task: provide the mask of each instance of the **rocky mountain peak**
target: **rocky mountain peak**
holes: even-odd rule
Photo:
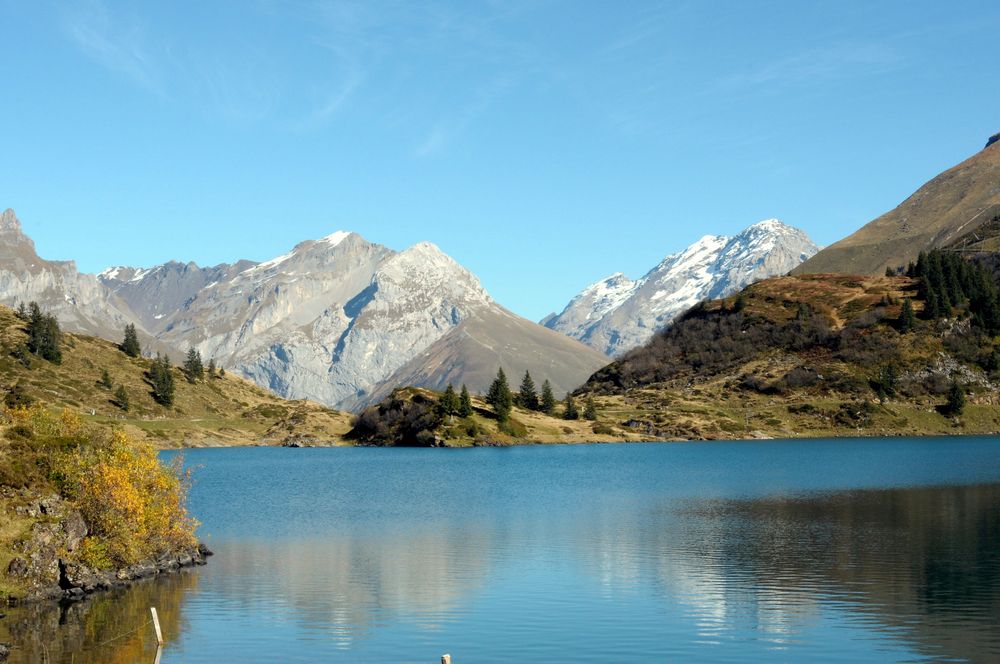
[[[18,233],[22,232],[21,224],[13,209],[9,208],[0,213],[0,231],[14,231]]]
[[[801,231],[774,219],[768,219],[751,225],[735,236],[706,235],[682,251],[671,254],[639,280],[631,281],[619,273],[588,287],[575,297],[559,315],[546,318],[543,322],[545,326],[577,339],[609,355],[618,355],[647,341],[653,334],[700,300],[728,295],[758,280],[787,272],[818,251],[818,247]]]

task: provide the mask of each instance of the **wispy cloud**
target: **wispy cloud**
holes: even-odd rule
[[[900,68],[907,63],[899,51],[885,43],[853,43],[847,42],[803,51],[769,62],[746,68],[721,80],[721,87],[742,88],[770,85],[796,85],[806,83],[822,83],[835,78],[882,73]]]
[[[113,16],[102,0],[88,0],[65,8],[62,17],[62,27],[71,40],[89,57],[109,70],[125,76],[143,88],[161,97],[166,96],[164,85],[148,51],[145,26],[134,17]]]

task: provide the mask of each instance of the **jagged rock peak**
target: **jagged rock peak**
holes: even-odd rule
[[[1000,131],[989,138],[984,149],[989,147],[994,144],[1000,141]]]
[[[15,231],[19,233],[22,232],[21,224],[13,209],[9,208],[0,213],[0,231]]]

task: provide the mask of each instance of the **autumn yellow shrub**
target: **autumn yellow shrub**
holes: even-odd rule
[[[131,438],[122,430],[85,425],[78,414],[66,408],[57,417],[40,405],[10,409],[5,416],[11,432],[17,432],[19,458],[30,459],[30,470],[47,474],[48,480],[68,499],[76,504],[88,525],[90,533],[76,553],[81,562],[97,567],[125,566],[198,543],[194,534],[198,523],[188,515],[185,502],[190,479],[182,469],[182,459],[176,456],[171,464],[161,463],[154,447]]]
[[[94,536],[101,540],[103,553],[115,565],[127,565],[196,543],[194,532],[198,523],[187,514],[185,503],[188,485],[187,475],[182,472],[180,457],[168,465],[161,463],[153,446],[129,438],[123,430],[115,429],[106,439],[94,445],[78,449],[66,459],[66,491],[77,503]]]

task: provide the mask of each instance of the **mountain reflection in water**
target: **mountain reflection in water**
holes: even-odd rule
[[[736,452],[735,469],[708,481],[666,446],[592,448],[597,463],[569,447],[526,450],[511,458],[501,451],[447,457],[365,450],[366,476],[351,462],[340,472],[312,457],[246,450],[252,460],[263,452],[267,473],[299,478],[262,485],[232,449],[221,464],[213,453],[193,461],[204,465],[194,500],[218,553],[206,567],[64,607],[15,608],[0,624],[0,640],[19,644],[12,661],[151,662],[155,652],[149,628],[105,647],[95,645],[148,619],[148,606],[158,606],[167,637],[163,662],[352,660],[434,662],[447,651],[459,662],[508,661],[702,660],[1000,661],[1000,483],[839,490],[783,477],[785,491],[765,477],[773,459],[761,461],[759,474],[745,465],[754,455],[752,444]],[[443,464],[454,467],[446,483],[432,484]],[[310,512],[287,515],[289,504]]]

